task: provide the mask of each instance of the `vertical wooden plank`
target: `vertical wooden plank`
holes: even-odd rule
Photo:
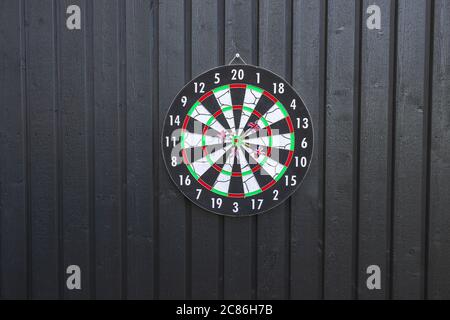
[[[96,202],[95,185],[95,96],[94,92],[95,88],[94,47],[94,3],[91,1],[86,1],[85,4],[84,22],[86,30],[86,36],[85,40],[86,50],[85,88],[86,92],[86,114],[87,146],[87,154],[88,162],[87,167],[88,175],[87,182],[88,204],[89,226],[89,283],[90,299],[96,299],[96,267],[97,263],[96,258],[96,247],[95,224],[96,220],[95,207]]]
[[[153,196],[155,179],[153,171],[154,161],[154,153],[158,153],[159,145],[152,145],[154,131],[152,127],[153,120],[153,112],[154,84],[155,65],[153,65],[155,37],[154,21],[157,8],[154,0],[138,0],[127,3],[126,21],[127,55],[127,192],[128,231],[127,236],[128,251],[127,283],[128,299],[153,299],[153,284],[154,272],[153,265],[154,243],[153,225],[154,205]]]
[[[354,172],[356,161],[354,153],[354,127],[357,116],[355,112],[355,69],[356,65],[355,56],[356,5],[354,1],[334,0],[328,2],[328,42],[326,108],[326,158],[325,173],[326,177],[325,194],[325,251],[324,298],[329,299],[351,299],[353,295],[353,282],[354,278],[353,261],[354,221],[355,217]]]
[[[426,11],[426,0],[400,0],[398,11],[398,38],[397,83],[395,135],[395,166],[394,205],[393,274],[393,299],[418,299],[423,297],[423,286],[422,282],[423,272],[422,257],[423,253],[422,240],[423,200],[424,152],[424,112],[425,98],[424,94],[425,82],[425,49]]]
[[[391,181],[389,174],[390,136],[390,85],[391,65],[390,61],[391,43],[394,39],[390,39],[391,22],[391,1],[385,0],[380,0],[376,2],[365,0],[363,4],[362,46],[361,87],[361,116],[360,165],[359,224],[359,243],[358,298],[367,299],[383,299],[388,298],[388,287],[387,276],[389,261],[386,253],[390,245],[389,221],[390,213],[390,190],[389,185]],[[378,265],[381,270],[381,290],[369,290],[366,285],[367,275],[366,270],[369,265]],[[371,14],[367,14],[367,8],[375,3],[381,10],[381,30],[369,30],[365,23]]]
[[[430,226],[429,230],[430,244],[428,260],[429,267],[428,280],[428,298],[435,299],[450,299],[450,252],[450,236],[448,230],[450,230],[450,217],[449,213],[450,201],[450,88],[450,2],[443,0],[435,0],[435,6],[433,71],[432,86],[432,124],[430,166]]]
[[[290,210],[289,201],[270,211],[257,217],[257,251],[257,273],[257,299],[285,299],[289,297],[289,250],[288,246],[290,234]],[[290,40],[287,34],[287,24],[291,14],[291,1],[270,1],[260,1],[259,15],[260,21],[259,50],[260,65],[284,77],[290,78],[290,67],[288,63]]]
[[[127,216],[128,194],[127,184],[128,170],[127,163],[128,157],[127,153],[128,147],[127,143],[128,105],[128,85],[127,81],[128,77],[127,52],[127,7],[126,0],[119,0],[118,5],[118,44],[119,48],[118,53],[119,70],[118,85],[119,121],[118,136],[119,134],[119,165],[120,169],[119,178],[119,186],[120,194],[119,201],[120,223],[120,233],[121,281],[121,299],[127,299],[128,291],[128,287],[127,283],[128,277],[128,264],[127,260],[128,256],[128,214]]]
[[[120,112],[119,97],[119,24],[118,17],[119,5],[118,0],[100,0],[94,2],[94,94],[95,116],[95,200],[96,284],[96,298],[101,299],[117,299],[121,297],[122,288],[121,283],[121,243],[120,186],[119,116]]]
[[[221,244],[223,241],[223,218],[192,205],[192,280],[192,299],[217,299],[222,297],[222,258],[223,254]],[[218,8],[219,4],[217,0],[192,0],[192,77],[198,76],[197,75],[220,64],[219,57],[223,48],[219,47],[219,36],[218,31],[220,20]]]
[[[85,103],[86,99],[85,90],[85,67],[86,59],[85,36],[86,32],[85,15],[82,15],[82,30],[68,30],[66,26],[67,8],[71,5],[78,5],[81,9],[81,13],[85,13],[87,9],[84,1],[75,1],[63,0],[58,9],[58,17],[60,22],[58,26],[59,59],[60,91],[59,96],[61,115],[62,163],[62,169],[63,245],[64,256],[63,261],[64,269],[70,265],[77,265],[81,268],[82,274],[81,290],[68,290],[63,282],[64,298],[75,299],[80,299],[89,297],[89,229],[88,191],[87,150],[87,134],[86,119],[89,112]]]
[[[186,200],[172,182],[167,174],[163,160],[160,155],[159,160],[159,257],[159,299],[178,299],[189,298],[191,292],[190,283],[190,245],[191,241],[189,232],[190,214],[186,209]],[[185,83],[185,7],[183,1],[160,1],[159,6],[159,119],[161,133],[163,120],[173,99]]]
[[[32,250],[30,263],[31,269],[31,297],[37,299],[54,299],[59,297],[58,238],[58,194],[57,181],[58,177],[57,166],[57,123],[59,108],[57,104],[55,56],[56,58],[55,37],[55,1],[46,0],[37,2],[26,2],[27,48],[27,107],[29,111],[30,159],[30,174],[31,246]]]
[[[224,299],[251,299],[255,297],[256,279],[256,217],[247,217],[236,219],[237,218],[224,217]],[[257,18],[258,14],[258,8],[257,1],[240,0],[227,0],[225,3],[225,63],[231,61],[236,53],[239,53],[248,63],[257,64],[257,45],[258,39],[256,31],[258,24]]]
[[[25,60],[23,8],[23,2],[14,0],[0,2],[0,100],[2,104],[0,111],[0,243],[0,299],[23,299],[27,297],[27,188],[28,179],[27,175],[26,150],[27,136],[24,74],[25,66]]]
[[[320,299],[322,292],[322,230],[323,208],[322,199],[323,189],[322,182],[323,154],[323,108],[322,103],[324,75],[324,61],[321,61],[325,32],[324,27],[325,1],[309,0],[294,1],[293,12],[293,49],[292,53],[293,65],[293,85],[301,96],[310,112],[314,125],[314,152],[309,171],[299,190],[292,196],[291,219],[291,297],[295,299]]]

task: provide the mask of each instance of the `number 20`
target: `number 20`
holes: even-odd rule
[[[235,70],[237,69],[232,69],[231,74],[232,72],[232,80],[243,80],[244,78],[244,71],[243,69]]]

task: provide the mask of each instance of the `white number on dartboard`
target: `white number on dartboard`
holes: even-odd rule
[[[296,108],[296,99],[293,99],[290,106],[294,111]]]
[[[232,72],[232,80],[243,80],[244,78],[244,70],[240,69],[236,70],[237,69],[232,69],[231,74]]]
[[[171,115],[169,117],[170,121],[170,125],[173,126],[175,123],[178,127],[180,124],[180,116],[178,115],[174,117],[175,116]]]
[[[173,148],[174,147],[176,146],[177,138],[175,137],[171,137],[171,138],[167,136],[165,137],[166,143],[166,147],[169,147],[170,145],[170,141],[172,141]]]
[[[194,82],[194,89],[195,93],[204,93],[205,91],[205,83],[203,82],[199,82],[201,83]]]
[[[187,103],[187,97],[185,96],[184,95],[181,99],[182,106],[185,107]]]
[[[307,129],[309,128],[309,120],[308,118],[304,118],[303,120],[299,118],[297,118],[297,128],[300,129],[300,128]]]
[[[220,73],[215,73],[215,76],[214,79],[215,77],[214,84],[216,84],[220,83]]]
[[[308,145],[306,138],[304,138],[301,143],[301,147],[304,149],[305,149],[309,146]]]
[[[284,83],[273,83],[273,93],[276,94],[283,94],[285,90],[284,85]]]
[[[189,177],[190,176],[183,177],[183,175],[179,175],[180,180],[180,184],[181,186],[185,185],[187,186],[191,185],[191,181]]]
[[[297,180],[295,179],[298,178],[294,175],[289,178],[290,177],[286,175],[285,178],[286,186],[295,186],[297,184]]]
[[[217,208],[221,208],[222,204],[222,199],[220,198],[211,198],[212,206],[213,209]]]
[[[255,200],[256,199],[251,199],[252,206],[252,210],[256,210],[254,209],[260,210],[262,206],[264,200],[263,199],[259,199]]]
[[[278,201],[279,199],[278,200],[279,191],[277,190],[273,190],[273,196],[274,194],[273,199],[274,201]]]
[[[239,206],[238,202],[234,202],[233,205],[233,212],[235,213],[239,212]]]
[[[301,167],[305,168],[307,165],[307,159],[306,157],[302,157],[299,162],[299,158],[297,157],[295,157],[296,168],[297,167],[299,166],[299,163]]]

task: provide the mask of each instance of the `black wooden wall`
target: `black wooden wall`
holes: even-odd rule
[[[159,0],[0,0],[0,298],[99,298],[170,299],[174,298],[239,299],[319,299],[450,298],[450,1],[444,0]],[[163,117],[173,97],[190,78],[212,67],[228,63],[237,51],[247,62],[265,67],[289,79],[306,101],[315,123],[315,152],[311,169],[300,190],[286,203],[269,213],[256,217],[233,219],[207,213],[186,201],[170,181],[160,155],[159,134]],[[67,265],[78,264],[82,271],[82,289],[69,291],[65,285]],[[72,4],[81,6],[82,30],[66,29],[66,7]],[[373,264],[381,266],[381,290],[366,289],[366,267]],[[366,26],[368,5],[381,6],[382,30],[369,30]]]

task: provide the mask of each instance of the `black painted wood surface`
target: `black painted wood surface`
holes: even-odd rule
[[[447,0],[192,0],[178,1],[166,0],[0,0],[0,298],[5,299],[177,299],[450,299],[450,5]],[[227,64],[238,51],[246,62],[268,68],[289,80],[306,102],[314,121],[315,143],[313,162],[301,189],[288,201],[265,215],[238,219],[213,215],[188,202],[170,181],[160,154],[160,134],[162,120],[175,94],[193,77],[217,65]],[[82,290],[68,290],[65,285],[67,265],[78,264],[82,270]],[[82,30],[66,29],[66,8],[73,3],[81,7]],[[377,4],[382,12],[382,30],[369,30],[366,25],[368,5]],[[367,266],[378,265],[381,269],[381,290],[367,290]]]

